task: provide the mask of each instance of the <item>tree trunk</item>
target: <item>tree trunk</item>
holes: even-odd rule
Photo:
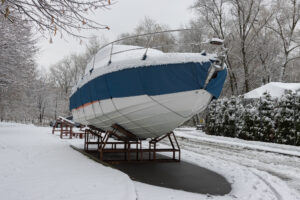
[[[228,68],[228,72],[229,78],[230,87],[232,95],[236,94],[235,93],[235,89],[236,89],[237,92],[237,88],[234,87],[236,86],[236,79],[234,74],[231,69],[232,69],[231,66],[232,66],[230,61],[228,60],[230,59],[227,59],[227,63],[226,63]]]
[[[247,64],[246,57],[246,53],[244,47],[242,47],[242,54],[243,60],[244,76],[244,84],[245,90],[244,92],[246,93],[250,91],[249,84],[249,80],[248,82],[249,76],[248,66]]]
[[[287,63],[283,63],[285,64],[281,67],[280,73],[279,82],[283,82],[284,80],[285,73],[286,69]]]

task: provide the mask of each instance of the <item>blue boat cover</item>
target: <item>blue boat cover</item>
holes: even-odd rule
[[[211,62],[205,62],[203,63],[189,63],[173,64],[149,66],[145,67],[130,68],[105,74],[91,80],[81,87],[76,90],[70,98],[70,110],[77,108],[85,104],[90,102],[112,98],[128,97],[132,96],[145,95],[153,96],[187,91],[201,89],[204,87],[205,82]],[[206,90],[212,94],[216,98],[218,98],[222,90],[227,74],[227,70],[225,69],[218,72],[216,77],[210,81],[206,88]]]

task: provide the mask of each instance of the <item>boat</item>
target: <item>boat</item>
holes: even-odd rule
[[[88,64],[84,75],[73,88],[70,98],[70,109],[72,113],[74,121],[84,125],[90,125],[105,131],[112,130],[112,125],[117,125],[132,134],[137,138],[142,139],[158,137],[170,132],[195,115],[203,111],[213,99],[219,97],[226,79],[227,71],[224,61],[218,54],[198,53],[165,53],[155,48],[124,45],[117,44],[118,41],[103,46]],[[211,40],[211,44],[220,42],[220,40]]]

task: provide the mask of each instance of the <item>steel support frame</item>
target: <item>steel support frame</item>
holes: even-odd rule
[[[176,161],[180,161],[181,159],[181,152],[179,144],[173,131],[162,136],[154,138],[153,139],[149,141],[149,160],[156,160],[156,153],[159,152],[172,152],[172,160]],[[157,149],[157,143],[161,141],[166,138],[168,138],[171,146],[173,148],[161,149]],[[178,157],[176,159],[176,152],[178,153]]]
[[[134,162],[157,161],[175,161],[179,162],[181,158],[181,153],[179,145],[176,137],[173,132],[168,133],[162,136],[154,138],[149,141],[149,148],[143,148],[142,144],[142,140],[136,138],[133,134],[126,130],[122,127],[118,125],[112,125],[113,129],[104,132],[101,130],[94,127],[90,127],[85,130],[85,139],[84,150],[90,152],[89,145],[97,145],[97,148],[99,155],[100,160],[103,161],[112,163],[127,162]],[[107,153],[116,154],[120,153],[124,154],[124,158],[121,160],[109,160],[105,159],[104,154],[109,154]],[[157,143],[168,137],[171,147],[172,148],[157,148]],[[161,159],[157,158],[157,153],[159,152],[163,153],[167,152],[171,152],[173,156],[169,159]],[[108,139],[113,137],[117,139],[117,141],[111,141]],[[145,159],[144,154],[148,152],[148,159]],[[90,139],[92,137],[97,140],[91,141]],[[131,157],[134,152],[135,156]]]
[[[57,119],[52,129],[52,134],[54,134],[56,132],[60,132],[60,138],[62,139],[67,138],[72,139],[74,135],[74,137],[80,137],[81,139],[81,134],[82,136],[85,132],[82,130],[82,126],[81,125],[80,130],[83,132],[78,133],[73,131],[73,129],[74,125],[64,120],[59,118],[60,119]]]

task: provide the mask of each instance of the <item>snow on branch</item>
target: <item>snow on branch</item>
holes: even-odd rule
[[[78,33],[82,30],[91,29],[110,29],[107,25],[97,22],[87,17],[90,13],[94,13],[95,10],[102,9],[109,9],[109,6],[113,3],[109,0],[49,0],[2,0],[0,10],[0,14],[7,18],[12,24],[15,20],[15,16],[10,13],[17,13],[21,14],[24,20],[29,22],[33,25],[42,33],[48,32],[48,34],[54,36],[58,33],[60,33],[62,38],[63,32],[76,37],[84,37]]]

